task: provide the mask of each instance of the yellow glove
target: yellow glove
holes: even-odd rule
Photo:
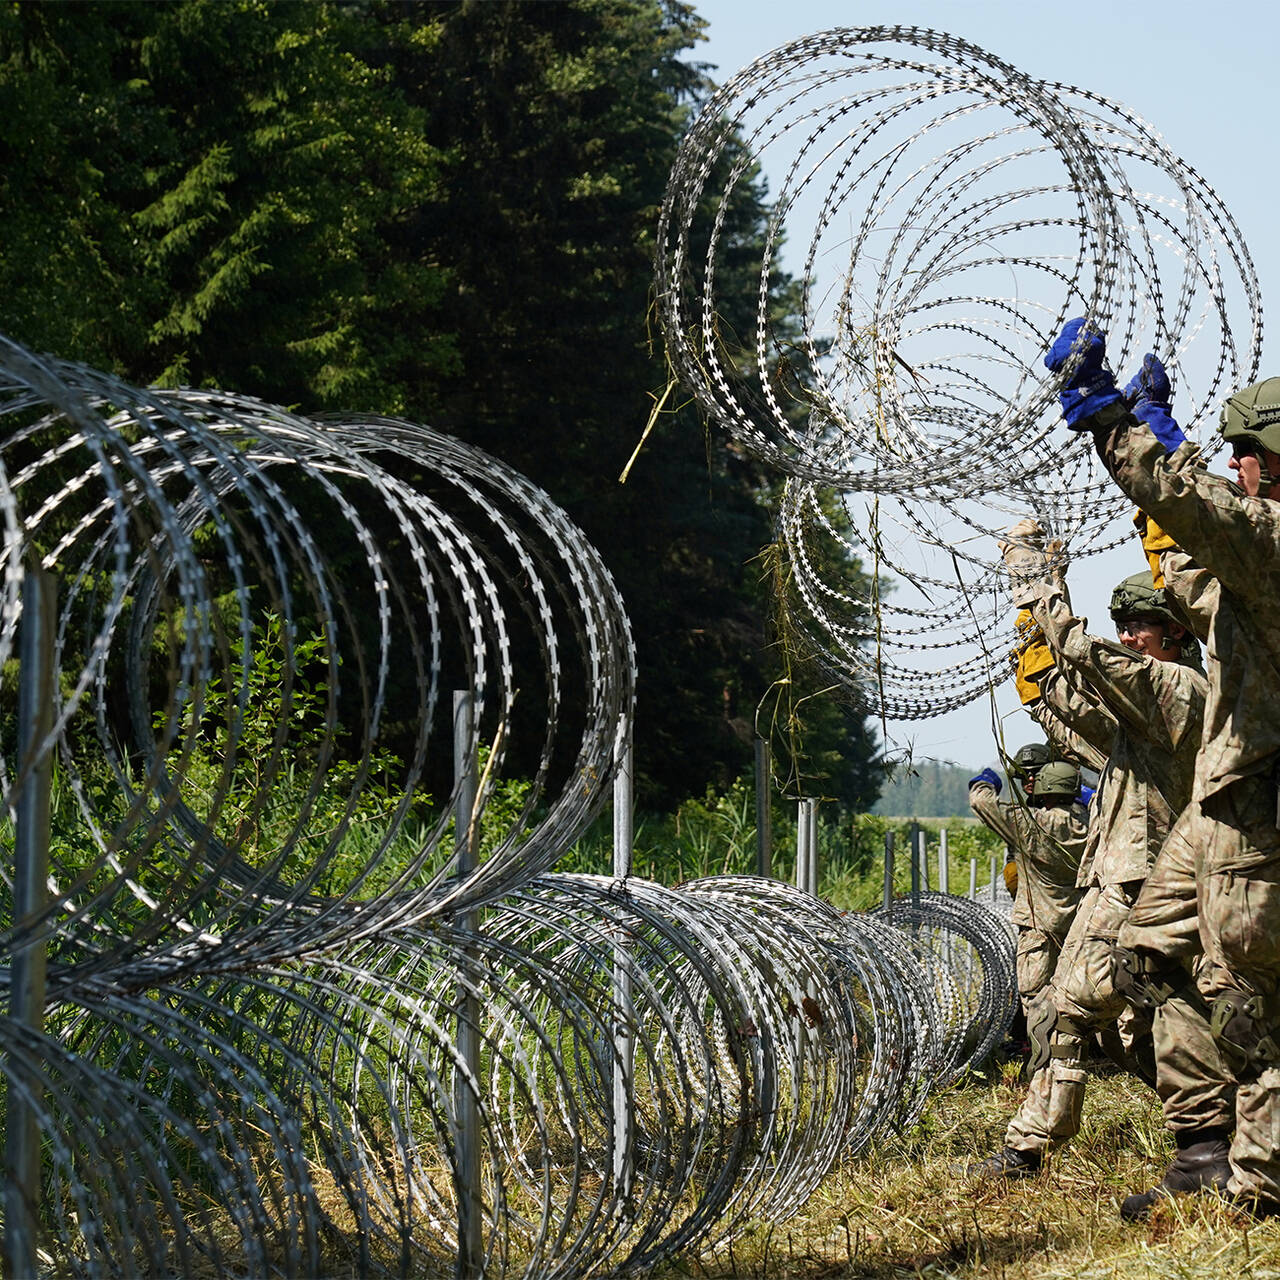
[[[1029,610],[1023,609],[1018,614],[1014,625],[1019,640],[1016,649],[1017,663],[1015,673],[1015,684],[1022,705],[1027,706],[1040,699],[1039,681],[1047,671],[1054,666],[1054,658],[1046,643],[1042,630],[1035,622]]]
[[[1003,871],[1004,882],[1010,895],[1016,898],[1018,885],[1017,862],[1011,859],[1004,864]]]
[[[1134,513],[1133,522],[1141,540],[1152,574],[1154,587],[1158,589],[1165,585],[1163,575],[1160,568],[1160,556],[1163,551],[1175,548],[1178,544],[1156,522],[1139,509]]]

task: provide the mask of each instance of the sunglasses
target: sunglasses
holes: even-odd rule
[[[1116,635],[1121,636],[1126,634],[1135,635],[1140,635],[1146,630],[1157,628],[1160,624],[1149,619],[1139,618],[1122,618],[1115,621]]]
[[[1258,446],[1256,442],[1249,440],[1235,440],[1231,442],[1232,457],[1237,460],[1248,457],[1256,457],[1258,453]]]

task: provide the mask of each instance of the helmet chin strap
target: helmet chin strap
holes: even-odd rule
[[[1259,467],[1259,483],[1257,496],[1264,499],[1269,497],[1272,488],[1276,480],[1271,474],[1261,448],[1259,448],[1255,456]]]

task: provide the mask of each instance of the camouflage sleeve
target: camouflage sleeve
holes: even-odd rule
[[[969,803],[973,812],[983,824],[998,835],[1010,846],[1021,848],[1026,845],[1018,820],[1020,815],[1015,808],[998,803],[996,790],[988,782],[978,782],[969,787]]]
[[[1280,504],[1243,496],[1232,483],[1203,469],[1197,447],[1188,443],[1169,454],[1146,426],[1127,414],[1114,423],[1098,422],[1095,433],[1099,455],[1122,490],[1231,592],[1247,600],[1270,594],[1274,585],[1270,575],[1259,575],[1258,564],[1274,562],[1280,541]]]
[[[1218,605],[1220,588],[1216,578],[1184,552],[1176,548],[1162,553],[1160,561],[1167,597],[1175,612],[1203,644],[1207,641],[1210,624]]]
[[[1054,671],[1040,684],[1042,698],[1030,711],[1061,756],[1100,772],[1105,766],[1116,731],[1116,719],[1098,700],[1072,687],[1060,672]]]
[[[1119,643],[1087,634],[1083,620],[1072,615],[1060,593],[1050,584],[1045,584],[1031,607],[1034,618],[1039,623],[1060,667],[1073,669],[1095,693],[1100,704],[1122,724],[1138,733],[1143,739],[1172,749],[1176,744],[1169,730],[1166,701],[1172,690],[1172,682],[1164,680],[1158,660],[1137,654]]]

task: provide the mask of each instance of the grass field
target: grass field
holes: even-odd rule
[[[1143,1085],[1099,1062],[1089,1086],[1083,1132],[1037,1177],[996,1187],[973,1185],[957,1168],[1000,1147],[1005,1123],[1024,1095],[1017,1061],[1006,1060],[934,1098],[920,1125],[837,1169],[806,1207],[792,1219],[758,1226],[715,1255],[681,1259],[663,1269],[661,1276],[732,1277],[790,1276],[820,1278],[997,1277],[1001,1280],[1104,1280],[1137,1277],[1183,1280],[1280,1277],[1280,1221],[1256,1223],[1204,1196],[1161,1205],[1145,1225],[1121,1224],[1117,1210],[1123,1195],[1156,1183],[1172,1155],[1153,1093]]]

